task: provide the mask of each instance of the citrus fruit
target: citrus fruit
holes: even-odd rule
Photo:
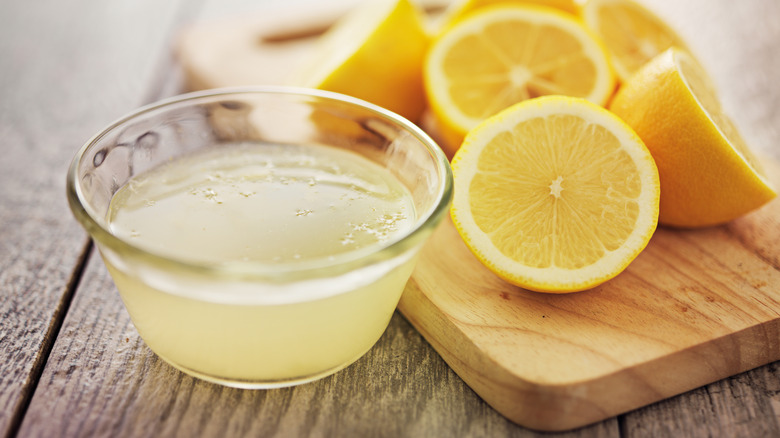
[[[583,99],[560,96],[546,96],[519,103],[488,119],[468,133],[452,162],[455,190],[451,214],[455,226],[469,248],[486,267],[510,283],[536,291],[561,293],[589,289],[616,276],[645,248],[657,225],[659,194],[658,174],[652,156],[632,129],[607,110]]]
[[[604,104],[613,91],[614,80],[605,51],[597,38],[572,15],[549,8],[511,4],[503,4],[479,9],[453,25],[436,37],[432,43],[424,64],[424,76],[426,92],[443,148],[451,156],[458,147],[465,134],[486,118],[518,102],[543,95],[559,94],[584,98],[598,104]]]
[[[686,49],[686,45],[681,37],[659,17],[641,5],[630,0],[587,0],[582,9],[582,15],[586,24],[601,37],[610,53],[613,66],[620,81],[626,81],[636,71],[648,61],[665,50],[673,46]]]
[[[579,14],[580,8],[575,0],[460,0],[452,3],[445,12],[443,20],[445,24],[451,24],[461,19],[470,13],[483,7],[503,3],[511,3],[536,5],[552,7],[575,15]]]
[[[681,227],[701,227],[727,222],[761,206],[777,195],[765,175],[758,160],[753,154],[733,123],[724,112],[711,81],[698,63],[685,51],[673,47],[655,58],[618,89],[610,108],[633,128],[651,151],[659,169],[662,192],[659,221],[663,224]]]
[[[365,100],[393,111],[413,121],[418,121],[426,105],[422,81],[422,64],[430,40],[426,30],[421,11],[408,0],[381,0],[365,2],[351,11],[326,32],[319,40],[313,55],[296,73],[293,82],[297,85],[342,93]]]

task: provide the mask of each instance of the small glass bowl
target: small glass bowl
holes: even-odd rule
[[[328,376],[357,360],[375,344],[386,328],[413,269],[419,249],[447,211],[452,195],[452,175],[447,159],[437,145],[414,124],[380,107],[343,95],[315,90],[280,87],[211,90],[178,96],[142,108],[114,123],[87,142],[74,157],[67,175],[67,197],[75,217],[94,240],[138,332],[149,347],[171,365],[193,376],[228,386],[248,388],[272,388],[299,384]],[[315,144],[351,150],[389,170],[411,193],[417,218],[409,231],[384,243],[321,260],[279,265],[256,262],[216,264],[175,258],[144,248],[111,232],[106,218],[113,195],[135,175],[194,152],[239,143],[292,145]]]

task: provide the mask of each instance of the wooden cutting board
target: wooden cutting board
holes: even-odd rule
[[[760,210],[724,226],[700,230],[659,229],[644,252],[617,278],[589,291],[565,295],[550,295],[530,292],[503,282],[480,264],[466,248],[449,219],[445,219],[422,252],[420,260],[398,308],[469,386],[497,411],[518,424],[540,430],[565,430],[595,422],[780,359],[780,200],[776,200]],[[191,89],[256,84],[283,84],[288,74],[311,49],[318,33],[342,11],[330,6],[304,20],[287,9],[191,26],[180,35],[175,50]],[[774,162],[765,163],[772,178],[780,187],[780,168]],[[279,25],[295,21],[296,26]]]
[[[516,423],[539,430],[565,430],[595,422],[780,359],[780,199],[725,226],[693,231],[659,228],[642,254],[618,277],[592,290],[568,295],[539,294],[509,285],[484,268],[463,243],[450,220],[446,220],[423,250],[421,259],[398,308],[470,387],[495,409]],[[772,166],[775,185],[780,184],[780,168]]]

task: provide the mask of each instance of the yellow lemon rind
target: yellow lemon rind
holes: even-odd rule
[[[355,9],[340,21],[321,38],[309,63],[300,68],[293,81],[303,86],[350,95],[381,106],[414,122],[419,120],[426,106],[422,75],[422,64],[431,41],[421,11],[408,0],[387,0],[382,2],[367,3]]]
[[[706,227],[726,223],[762,206],[777,196],[777,192],[759,167],[750,164],[758,162],[756,158],[748,159],[749,150],[740,151],[732,145],[693,93],[679,67],[680,58],[687,58],[689,62],[696,62],[685,50],[670,48],[652,60],[618,91],[609,108],[634,129],[654,156],[661,176],[661,196],[659,222],[663,225],[684,228]]]

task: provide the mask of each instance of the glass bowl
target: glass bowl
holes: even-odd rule
[[[67,175],[67,199],[76,218],[92,237],[141,338],[160,357],[185,373],[220,384],[246,388],[267,388],[296,385],[329,375],[351,364],[369,350],[384,332],[414,267],[419,249],[448,209],[452,194],[452,177],[448,161],[438,146],[414,124],[380,107],[344,95],[314,90],[283,87],[255,87],[190,93],[148,105],[108,126],[85,144],[74,157]]]

